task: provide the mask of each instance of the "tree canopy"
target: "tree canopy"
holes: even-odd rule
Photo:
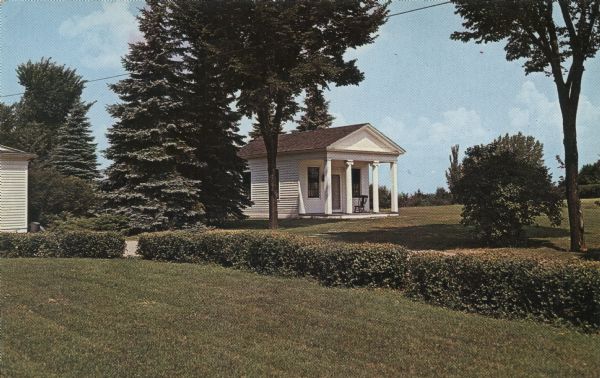
[[[177,4],[188,7],[189,23],[210,32],[205,43],[206,50],[227,80],[227,86],[236,90],[237,109],[243,114],[254,119],[254,134],[263,138],[267,152],[267,164],[269,188],[269,219],[271,228],[277,227],[277,200],[276,163],[279,135],[285,122],[291,121],[300,108],[297,99],[303,90],[332,83],[339,85],[358,84],[364,77],[356,65],[356,60],[346,60],[343,55],[347,50],[372,42],[380,25],[384,23],[387,12],[386,5],[375,0],[357,1],[321,1],[316,7],[313,1],[305,0],[292,2],[255,1],[251,2],[235,0],[215,2],[191,2],[180,0]]]
[[[553,184],[547,167],[543,165],[542,155],[543,145],[532,138],[519,134],[512,136],[507,135],[499,138],[487,145],[474,146],[467,149],[461,165],[461,176],[456,186],[456,191],[459,202],[463,204],[462,223],[468,226],[472,226],[477,237],[488,243],[514,243],[523,237],[523,226],[532,224],[539,215],[546,215],[554,225],[560,224],[562,203],[560,191]]]
[[[451,38],[465,42],[473,40],[477,43],[504,42],[507,61],[523,60],[525,73],[542,72],[553,77],[557,92],[563,120],[563,142],[565,150],[565,179],[571,238],[571,251],[585,251],[584,228],[577,183],[578,169],[578,156],[576,122],[585,61],[595,56],[600,46],[600,0],[452,0],[456,7],[456,13],[462,16],[464,30],[453,33]]]

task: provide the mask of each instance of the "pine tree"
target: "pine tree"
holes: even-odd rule
[[[144,40],[130,45],[130,51],[123,61],[124,68],[130,73],[130,77],[110,86],[123,102],[109,107],[109,113],[118,120],[110,129],[107,136],[110,143],[105,155],[113,161],[107,172],[107,178],[103,186],[107,192],[106,205],[118,214],[128,216],[132,232],[148,231],[189,227],[197,224],[202,218],[203,212],[199,202],[201,190],[199,180],[187,177],[182,173],[201,168],[194,158],[195,149],[184,141],[189,124],[181,119],[182,106],[179,76],[181,69],[181,61],[175,57],[180,43],[173,40],[171,31],[167,24],[167,3],[156,0],[148,0],[146,8],[142,9],[138,17],[140,29],[144,35]]]
[[[73,176],[88,180],[98,179],[99,175],[97,168],[96,144],[94,142],[94,138],[91,134],[91,126],[88,118],[87,113],[93,103],[85,103],[79,100],[71,109],[64,124],[59,128],[56,139],[56,146],[51,154],[50,163],[61,173],[68,176]]]
[[[178,34],[177,39],[184,41],[185,52],[182,56],[183,69],[181,75],[184,91],[183,100],[184,116],[188,126],[186,133],[186,141],[195,148],[194,157],[200,166],[185,173],[200,182],[201,192],[200,201],[205,212],[205,218],[208,223],[217,224],[228,217],[243,218],[242,207],[250,205],[243,187],[242,173],[246,167],[245,161],[238,156],[239,147],[244,143],[239,131],[239,122],[242,116],[231,107],[235,99],[235,88],[228,87],[224,79],[223,68],[215,65],[206,46],[210,43],[213,37],[212,32],[196,22],[195,6],[186,1],[172,3],[171,21],[172,31]]]
[[[300,131],[305,131],[321,129],[330,127],[334,119],[335,118],[328,113],[329,102],[325,100],[322,89],[320,89],[316,86],[311,86],[307,91],[306,96],[304,101],[305,105],[302,109],[304,113],[300,119],[297,128]]]

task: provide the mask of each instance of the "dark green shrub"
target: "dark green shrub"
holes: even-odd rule
[[[14,233],[0,233],[0,257],[78,257],[111,258],[121,257],[124,253],[125,241],[124,237],[116,233],[104,232],[98,232],[80,231],[78,232],[50,233],[20,234]]]
[[[51,168],[38,168],[30,169],[28,182],[29,192],[29,219],[40,223],[45,226],[59,219],[63,219],[69,216],[85,216],[97,206],[98,202],[98,198],[93,183],[73,176],[65,176],[56,170]]]
[[[600,327],[600,267],[594,263],[568,263],[561,261],[546,261],[509,257],[491,257],[462,255],[448,256],[430,253],[412,255],[408,265],[409,274],[407,292],[409,296],[455,309],[495,316],[514,318],[532,317],[540,320],[566,322],[585,327],[594,328]]]
[[[220,265],[246,269],[264,274],[270,274],[312,277],[327,285],[391,287],[398,288],[402,287],[408,253],[404,248],[392,245],[330,243],[281,233],[267,232],[208,231],[194,234],[175,232],[142,235],[139,240],[138,253],[148,259],[164,260],[184,262],[212,262]]]
[[[127,218],[123,216],[117,215],[102,214],[97,216],[85,217],[69,217],[63,220],[58,220],[52,223],[50,227],[51,231],[56,232],[81,231],[97,231],[116,232],[125,235],[129,232],[129,223]]]
[[[82,257],[105,258],[113,258],[122,257],[124,253],[125,241],[123,237],[117,233],[105,232],[83,232],[66,232],[58,235],[59,244],[61,257]]]
[[[542,145],[533,138],[519,135],[502,137],[487,145],[481,145],[468,148],[462,163],[461,176],[455,188],[458,202],[464,205],[461,223],[472,228],[478,238],[490,244],[512,244],[523,239],[523,227],[534,223],[538,216],[543,215],[548,217],[552,225],[559,225],[561,221],[562,194],[554,186],[547,168],[543,165]]]
[[[586,185],[579,185],[579,190],[580,198],[600,198],[600,184],[590,184]]]
[[[0,233],[0,257],[32,257],[55,256],[59,248],[58,238],[54,237],[51,237],[46,234],[39,233],[31,234],[7,233]]]

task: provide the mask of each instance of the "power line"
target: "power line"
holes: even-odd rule
[[[388,19],[392,17],[401,15],[414,12],[423,10],[448,4],[452,3],[452,1],[447,1],[445,2],[431,5],[400,12],[395,13],[388,15]],[[85,80],[82,82],[86,83],[100,81],[118,77],[126,76],[130,74],[121,74],[105,77],[89,80]],[[24,92],[5,95],[0,95],[0,98],[16,96],[25,94]],[[229,54],[234,52],[238,52],[238,50],[233,50],[224,54]],[[240,52],[246,49],[240,49]]]
[[[453,1],[447,1],[445,2],[436,4],[418,8],[413,9],[401,12],[393,13],[395,14],[391,14],[387,17],[390,18],[396,16],[405,14],[422,10],[439,6],[448,4],[452,2]]]
[[[84,80],[84,82],[92,82],[104,80],[118,77],[125,76],[129,75],[129,73],[124,73],[126,74],[121,74],[105,77],[96,79],[88,80]]]
[[[128,74],[117,74],[119,75],[114,75],[105,77],[88,80],[83,80],[83,83],[95,82],[109,79],[118,77],[130,75]],[[0,98],[4,97],[8,97],[22,95],[26,92],[20,92],[22,93],[17,93],[4,95],[0,95]]]

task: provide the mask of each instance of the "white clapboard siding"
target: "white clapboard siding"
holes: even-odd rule
[[[298,161],[297,157],[291,156],[283,156],[278,158],[277,167],[279,171],[279,188],[278,211],[279,217],[298,217]],[[253,205],[245,210],[245,214],[251,217],[261,218],[268,217],[268,187],[267,164],[266,158],[249,159],[248,166],[251,173],[251,198]]]
[[[27,232],[27,204],[28,200],[27,196],[28,162],[23,160],[4,160],[0,158],[0,231],[11,232]]]

